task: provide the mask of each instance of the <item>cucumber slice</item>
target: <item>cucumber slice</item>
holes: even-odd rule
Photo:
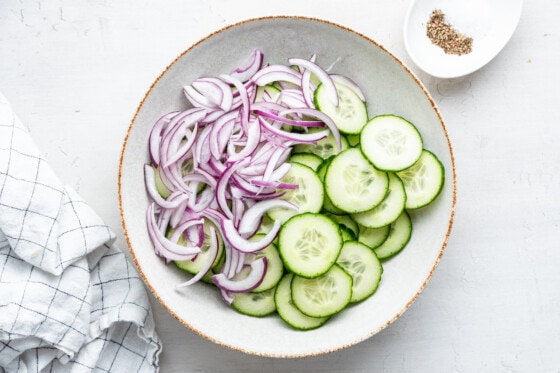
[[[324,194],[323,206],[323,210],[324,210],[332,214],[341,215],[345,214],[345,212],[333,205],[331,201],[326,192]],[[317,170],[317,174],[324,184],[324,180],[325,176],[328,166],[334,157],[335,156],[331,156],[331,157],[324,160]]]
[[[310,167],[315,173],[323,161],[323,158],[315,154],[311,153],[298,153],[290,156],[288,160],[289,163],[298,163]]]
[[[380,282],[383,270],[381,263],[373,251],[365,245],[356,241],[349,241],[344,243],[341,253],[336,263],[343,268],[353,278],[352,287],[352,292],[351,303],[359,302],[371,296],[377,289]]]
[[[348,143],[351,147],[357,147],[359,144],[360,139],[360,135],[358,134],[354,134],[356,135],[348,135],[346,136]]]
[[[358,148],[350,148],[334,157],[327,168],[324,181],[326,193],[333,205],[342,210],[349,213],[356,213],[366,211],[371,209],[378,205],[383,199],[387,192],[389,183],[387,173],[376,169],[367,161]]]
[[[319,212],[322,208],[324,196],[324,190],[323,183],[315,172],[310,168],[304,165],[297,163],[292,163],[290,169],[286,175],[282,178],[282,182],[299,185],[296,190],[287,190],[282,198],[299,207],[299,211],[285,208],[276,208],[269,210],[267,214],[273,221],[278,220],[283,223],[296,214],[306,212]]]
[[[359,226],[359,230],[358,241],[373,249],[379,246],[388,238],[390,231],[390,225],[378,228],[368,228],[363,226]]]
[[[178,268],[192,274],[197,274],[208,260],[210,244],[210,227],[214,224],[205,218],[203,227],[204,239],[200,249],[200,253],[192,260],[173,261]],[[218,234],[218,239],[219,251],[212,268],[216,268],[219,263],[220,265],[224,250],[224,245],[222,237]],[[187,245],[187,240],[185,236],[181,235],[177,243],[180,245]],[[173,230],[169,230],[167,234],[168,239],[173,234]],[[218,229],[214,226],[216,230]]]
[[[356,238],[359,232],[359,225],[348,215],[338,215],[327,213],[327,215],[341,226],[342,226],[351,231]]]
[[[256,234],[266,234],[270,232],[274,225],[274,221],[266,214],[265,214],[257,231]]]
[[[281,92],[279,88],[272,85],[265,85],[263,86],[259,86],[258,85],[256,94],[255,99],[256,102],[263,101],[272,102],[276,102]]]
[[[286,268],[290,271],[302,277],[310,278],[319,276],[327,272],[336,261],[340,252],[342,245],[342,239],[339,228],[337,223],[325,215],[309,213],[303,213],[295,216],[288,220],[282,227],[279,233],[278,244],[279,252]]]
[[[338,106],[335,106],[328,94],[327,90],[324,85],[320,84],[315,91],[314,96],[314,101],[316,108],[326,114],[331,118],[342,133],[349,134],[358,134],[362,129],[368,120],[368,115],[365,103],[352,89],[338,82],[335,82],[339,100]]]
[[[339,151],[346,150],[349,146],[347,139],[343,136],[341,136],[341,149],[339,150],[335,139],[331,131],[327,137],[320,140],[315,145],[311,144],[298,144],[294,145],[292,152],[293,154],[306,153],[311,153],[319,156],[323,159],[326,159],[330,157],[339,153]],[[317,132],[324,131],[325,128],[321,127],[322,128],[310,128],[308,132],[312,133]]]
[[[379,246],[373,249],[378,258],[383,260],[391,257],[400,252],[410,240],[412,232],[412,222],[410,217],[406,210],[401,213],[401,214],[397,220],[390,225],[390,231],[386,240]]]
[[[280,280],[284,273],[284,269],[282,260],[275,245],[271,244],[255,254],[250,260],[250,262],[263,256],[267,258],[267,268],[266,273],[260,285],[251,291],[255,293],[266,291],[276,286]],[[249,240],[260,240],[265,234],[256,234]]]
[[[440,193],[443,187],[444,181],[444,167],[438,158],[431,152],[427,150],[423,150],[421,155],[417,162],[409,168],[397,173],[397,176],[403,181],[405,190],[407,196],[406,209],[416,209],[430,204]]]
[[[353,241],[357,239],[357,236],[347,227],[345,225],[339,224],[341,235],[343,242],[349,241]]]
[[[274,299],[276,307],[276,310],[281,319],[289,325],[296,329],[303,330],[309,330],[317,328],[324,324],[330,317],[320,317],[322,318],[311,317],[304,314],[294,305],[291,292],[291,285],[294,275],[293,273],[286,273],[283,277],[276,288]]]
[[[257,317],[264,317],[276,311],[276,305],[274,298],[276,289],[275,287],[266,291],[258,293],[249,292],[245,293],[235,293],[232,303],[232,307],[239,312],[246,315]]]
[[[295,306],[304,314],[313,317],[328,317],[337,313],[346,307],[350,302],[352,295],[352,277],[338,265],[334,264],[325,274],[315,278],[305,278],[298,276],[294,276],[291,285],[292,298]]]
[[[152,166],[154,170],[155,182],[156,189],[160,195],[164,198],[168,198],[171,194],[172,192],[170,191],[162,180],[159,168]]]
[[[399,171],[407,168],[413,165],[418,159],[422,152],[423,142],[420,134],[413,124],[401,117],[394,115],[380,115],[370,120],[363,129],[360,136],[360,147],[366,158],[378,169],[388,171]]]
[[[379,228],[387,225],[396,220],[405,208],[406,199],[406,195],[403,183],[400,178],[391,172],[389,174],[389,188],[387,194],[381,203],[371,210],[365,212],[354,214],[352,215],[352,219],[360,225],[370,228]]]

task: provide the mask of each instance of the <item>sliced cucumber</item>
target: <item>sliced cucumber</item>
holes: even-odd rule
[[[351,147],[357,147],[359,144],[360,139],[360,135],[358,134],[354,134],[356,135],[348,135],[346,136],[348,143]]]
[[[366,158],[378,169],[388,171],[399,171],[407,168],[413,165],[421,155],[423,143],[419,132],[413,124],[401,117],[394,115],[381,115],[375,117],[368,122],[363,129],[360,136],[360,147]]]
[[[309,213],[305,213],[296,215],[287,221],[282,227],[279,233],[278,244],[279,252],[286,268],[299,276],[310,278],[319,276],[327,272],[336,261],[340,252],[342,245],[342,239],[338,224],[325,215]]]
[[[339,225],[341,235],[343,242],[349,241],[353,241],[357,239],[357,237],[354,233],[354,232],[344,225],[340,224]]]
[[[320,317],[322,318],[311,317],[304,314],[294,305],[291,292],[291,283],[294,277],[293,273],[286,273],[283,277],[276,288],[274,299],[276,307],[276,310],[281,319],[289,325],[296,329],[303,330],[309,330],[317,328],[324,324],[330,317]]]
[[[203,225],[204,239],[200,249],[200,253],[192,260],[188,260],[176,261],[174,262],[177,267],[191,274],[197,274],[209,259],[210,237],[210,227],[214,224],[208,220],[205,220]],[[218,239],[219,251],[212,268],[215,268],[221,261],[224,251],[224,244],[221,235],[217,235]],[[180,245],[187,245],[187,240],[185,236],[181,235],[177,243]],[[167,234],[168,238],[173,234],[173,230],[169,230]]]
[[[443,187],[444,181],[444,167],[438,158],[431,152],[427,150],[423,150],[421,155],[417,162],[409,168],[397,173],[398,177],[403,181],[405,190],[407,196],[406,209],[414,209],[426,206],[434,200],[440,193]]]
[[[406,199],[406,195],[403,183],[400,178],[390,171],[389,176],[389,188],[387,194],[381,203],[372,209],[365,212],[354,214],[352,215],[352,219],[361,225],[370,228],[379,228],[387,225],[396,220],[405,208]]]
[[[276,288],[272,288],[266,291],[257,293],[250,292],[244,293],[235,293],[232,303],[232,307],[242,314],[258,317],[263,317],[273,313],[276,309],[276,305],[274,298]]]
[[[402,250],[410,240],[412,232],[412,222],[409,215],[405,209],[401,214],[397,220],[390,225],[390,231],[386,240],[380,245],[373,249],[379,259],[386,259],[393,256]]]
[[[266,234],[270,232],[274,225],[274,221],[266,214],[265,214],[258,229],[256,234]]]
[[[345,214],[345,212],[333,205],[331,201],[326,192],[324,194],[323,206],[323,210],[328,212],[332,214],[340,215]],[[331,156],[331,157],[324,160],[317,170],[317,174],[324,184],[324,180],[325,176],[328,166],[334,157],[335,156]]]
[[[326,159],[334,155],[340,153],[335,139],[331,131],[328,136],[318,141],[316,145],[310,144],[296,144],[293,149],[292,154],[306,153],[311,153],[319,156],[324,159]],[[349,146],[347,139],[343,136],[341,136],[341,147],[340,151],[347,149]],[[324,131],[324,128],[313,128],[309,129],[309,133]]]
[[[330,163],[327,169],[324,180],[326,193],[333,205],[340,209],[349,213],[354,213],[366,211],[371,209],[378,205],[383,199],[387,192],[389,183],[387,173],[376,169],[367,161],[358,148],[350,148],[334,157]]]
[[[304,314],[313,317],[329,317],[342,310],[349,304],[352,297],[352,277],[344,270],[340,266],[335,264],[324,274],[318,277],[312,278],[305,278],[298,276],[294,276],[291,285],[292,298],[295,306]]]
[[[269,210],[268,215],[273,221],[278,220],[283,223],[297,213],[310,212],[319,212],[323,206],[324,192],[323,183],[316,173],[310,168],[304,165],[297,163],[292,163],[290,169],[286,175],[282,178],[282,182],[298,185],[298,188],[293,190],[287,190],[282,198],[298,206],[299,211],[286,208],[276,208]]]
[[[255,99],[256,102],[263,101],[272,102],[276,102],[281,92],[279,88],[272,85],[265,85],[263,86],[259,86],[258,85],[256,94]]]
[[[169,189],[165,184],[162,179],[161,173],[159,168],[152,166],[154,170],[155,182],[156,189],[160,195],[164,198],[168,198],[171,194],[172,193]]]
[[[346,214],[342,215],[337,215],[329,213],[327,215],[341,226],[342,226],[351,231],[356,238],[359,232],[359,225],[350,216]]]
[[[311,153],[298,153],[290,156],[288,163],[297,163],[302,164],[309,167],[316,172],[323,161],[323,158],[315,154]]]
[[[347,134],[358,134],[362,129],[368,120],[368,115],[365,103],[354,91],[345,85],[337,82],[335,84],[338,94],[339,102],[337,107],[329,97],[328,91],[323,84],[320,84],[315,91],[314,98],[314,102],[317,109],[330,116],[340,131]]]
[[[280,280],[284,273],[284,269],[282,260],[275,245],[271,244],[255,254],[255,256],[251,260],[257,259],[263,256],[267,258],[267,268],[266,273],[260,285],[251,291],[255,293],[266,291],[276,286]],[[256,234],[250,240],[260,240],[265,234]]]
[[[356,241],[349,241],[344,243],[337,264],[343,268],[346,272],[350,274],[353,280],[352,285],[352,292],[351,303],[359,302],[371,296],[377,289],[380,282],[383,270],[381,263],[373,251],[365,245]]]
[[[368,228],[363,226],[359,226],[359,230],[358,241],[364,244],[373,249],[379,246],[388,238],[390,231],[390,225],[378,228]]]

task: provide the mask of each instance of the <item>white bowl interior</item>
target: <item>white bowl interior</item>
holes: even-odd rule
[[[455,172],[451,147],[443,121],[433,101],[421,84],[403,64],[371,39],[345,28],[325,21],[296,17],[276,17],[246,21],[215,33],[193,46],[175,60],[155,82],[137,111],[124,144],[120,167],[119,192],[124,231],[133,257],[147,285],[164,307],[184,324],[199,334],[221,345],[252,354],[279,357],[295,357],[321,354],[347,347],[366,339],[386,327],[406,310],[424,287],[441,257],[451,229],[455,200]],[[147,143],[149,130],[158,117],[167,112],[188,107],[181,88],[199,76],[228,72],[247,56],[256,47],[264,52],[266,62],[287,63],[287,57],[309,57],[316,53],[318,63],[325,67],[335,63],[331,71],[347,75],[360,83],[367,95],[369,115],[392,113],[408,118],[419,128],[427,148],[436,153],[445,166],[446,183],[440,197],[429,207],[412,214],[414,227],[412,239],[404,251],[384,263],[384,273],[378,292],[366,301],[345,310],[319,329],[303,332],[290,328],[276,315],[260,319],[241,315],[225,305],[213,287],[202,283],[176,292],[174,285],[185,281],[185,274],[171,265],[167,265],[155,255],[146,230],[145,213],[148,203],[143,180],[143,164],[148,162]]]

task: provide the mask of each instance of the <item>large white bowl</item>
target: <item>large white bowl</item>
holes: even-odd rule
[[[122,150],[119,173],[119,199],[124,232],[134,261],[151,292],[176,319],[200,335],[216,343],[246,353],[275,357],[297,357],[322,354],[348,347],[367,339],[389,325],[405,312],[419,295],[432,275],[444,251],[452,226],[456,196],[455,185],[455,169],[452,149],[443,120],[433,100],[420,82],[402,62],[373,40],[347,28],[327,21],[298,17],[271,17],[245,21],[215,32],[186,50],[157,78],[141,103],[130,125]],[[148,160],[147,143],[150,127],[162,113],[188,107],[181,88],[199,76],[229,72],[255,48],[262,49],[268,63],[287,63],[287,57],[309,57],[316,53],[318,63],[326,68],[336,61],[332,70],[358,80],[366,92],[370,116],[385,113],[398,114],[414,122],[423,136],[425,147],[436,153],[444,164],[446,181],[441,195],[431,206],[412,213],[414,228],[411,240],[407,247],[395,257],[385,262],[382,281],[376,294],[364,302],[344,310],[319,329],[303,332],[292,329],[276,315],[260,319],[241,315],[224,304],[214,287],[202,283],[176,292],[174,285],[185,281],[185,274],[172,265],[167,265],[155,255],[147,233],[145,219],[148,200],[143,184],[143,166]]]

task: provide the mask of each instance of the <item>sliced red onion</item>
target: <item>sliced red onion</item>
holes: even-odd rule
[[[235,295],[235,293],[231,292],[228,291],[224,289],[220,289],[220,293],[222,297],[222,298],[226,304],[231,305],[233,302]]]
[[[185,232],[190,228],[194,227],[198,227],[202,228],[203,223],[204,225],[204,220],[200,218],[191,218],[180,223],[175,229],[169,238],[170,242],[177,243],[181,235],[185,235]],[[202,245],[199,241],[198,236],[196,239],[192,240],[189,239],[190,242],[196,242],[195,246],[199,247]]]
[[[152,166],[145,164],[144,168],[145,184],[146,188],[151,199],[158,205],[162,207],[167,209],[171,209],[175,208],[190,197],[186,194],[181,192],[176,192],[176,194],[172,194],[173,197],[165,199],[160,195],[156,188],[155,179],[155,172]]]
[[[258,202],[245,211],[238,227],[239,234],[244,237],[253,236],[258,229],[263,216],[271,209],[276,208],[286,208],[296,210],[300,209],[295,205],[288,201],[280,199],[272,199]]]
[[[282,90],[279,96],[279,102],[289,108],[296,108],[311,107],[315,106],[308,104],[301,91],[297,90],[290,89]]]
[[[260,189],[252,184],[252,183],[240,174],[243,170],[239,170],[237,173],[232,176],[232,181],[237,189],[243,192],[238,194],[245,196],[255,196],[259,193]]]
[[[261,139],[261,128],[260,124],[257,120],[253,120],[248,124],[247,135],[247,139],[244,149],[237,153],[230,154],[228,158],[228,162],[236,162],[253,154],[257,148],[260,143]]]
[[[250,181],[253,185],[262,187],[280,189],[294,190],[298,189],[298,185],[296,184],[285,183],[277,181],[255,180]]]
[[[213,105],[220,107],[224,111],[228,111],[232,108],[233,96],[231,87],[222,80],[215,77],[203,77],[195,80],[191,85],[194,89],[208,99]]]
[[[226,170],[220,177],[217,184],[216,191],[216,199],[220,207],[224,213],[229,219],[233,219],[233,214],[228,205],[228,202],[226,198],[226,191],[230,180],[233,174],[239,169],[246,166],[249,162],[249,159],[246,158],[242,160],[229,166]]]
[[[314,117],[322,121],[329,129],[333,135],[337,144],[338,151],[341,151],[341,136],[337,126],[334,122],[329,116],[322,112],[318,110],[310,108],[299,108],[295,109],[291,109],[286,112],[295,111],[301,114],[307,116]]]
[[[263,62],[264,56],[262,52],[258,49],[254,49],[249,58],[243,65],[237,68],[230,73],[230,76],[243,82],[249,80],[255,73],[261,69]]]
[[[218,118],[212,127],[211,133],[209,135],[209,139],[210,151],[213,157],[218,160],[222,158],[222,155],[229,141],[232,132],[235,125],[235,121],[238,116],[238,112],[230,112]]]
[[[224,238],[235,250],[246,253],[251,253],[259,251],[263,249],[272,243],[276,237],[280,229],[281,223],[280,221],[275,221],[270,231],[258,241],[248,240],[240,235],[235,226],[232,220],[227,219],[221,221],[221,227]]]
[[[231,279],[238,275],[243,268],[245,260],[245,254],[233,249],[229,246],[226,252],[226,262],[229,259],[228,265],[224,264],[224,269],[220,272],[225,275],[227,279]]]
[[[155,170],[153,171],[157,172],[157,175],[162,183],[170,192],[175,190],[167,175],[167,171],[162,167],[159,167]]]
[[[200,212],[209,207],[215,200],[215,192],[214,188],[205,188],[195,200],[193,198],[189,199],[188,207],[192,209],[192,210],[196,212]]]
[[[206,164],[211,157],[211,153],[208,145],[209,141],[210,134],[213,128],[212,126],[206,126],[200,131],[199,136],[194,146],[193,155],[193,167],[198,170],[199,166],[199,163]]]
[[[273,170],[271,174],[270,175],[268,180],[279,180],[283,178],[289,171],[291,167],[291,163],[282,163],[280,166]]]
[[[212,276],[213,281],[218,287],[227,291],[235,293],[248,292],[258,287],[263,280],[266,273],[267,265],[267,261],[266,257],[261,257],[250,263],[251,270],[247,277],[240,280],[229,279],[222,273]]]
[[[277,220],[268,233],[256,241],[253,236],[258,230],[264,215],[271,208],[298,208],[281,198],[287,189],[296,189],[298,185],[281,181],[292,166],[287,162],[293,145],[299,143],[315,143],[332,132],[340,149],[340,134],[334,122],[327,116],[314,108],[313,97],[315,86],[311,79],[312,74],[325,86],[331,99],[338,99],[335,83],[344,81],[330,75],[315,63],[315,55],[308,59],[288,59],[296,68],[283,65],[270,65],[263,68],[263,53],[255,49],[248,61],[227,75],[199,78],[184,88],[184,93],[193,107],[181,112],[170,112],[156,121],[149,137],[150,158],[171,194],[165,199],[156,190],[154,169],[148,165],[145,171],[145,180],[150,198],[154,201],[148,209],[148,232],[156,253],[167,261],[193,259],[199,253],[203,238],[202,217],[211,221],[218,227],[219,232],[212,230],[213,242],[219,233],[223,238],[226,258],[220,274],[213,277],[225,301],[231,302],[235,293],[248,291],[259,285],[266,272],[267,263],[264,258],[255,260],[255,255],[270,244],[277,237],[281,224]],[[264,98],[256,103],[257,87],[273,82],[282,90],[275,98]],[[190,285],[200,280],[211,268],[217,255],[217,242],[214,242],[210,257],[200,272],[179,287]],[[285,125],[301,127],[326,127],[322,132],[290,132]],[[181,235],[185,235],[189,246],[183,246],[176,243]],[[170,240],[164,236],[168,228],[176,229]],[[251,267],[244,267],[249,260]]]
[[[201,223],[203,224],[200,224],[194,225],[185,229],[185,233],[184,233],[188,240],[195,246],[201,247],[204,242],[204,222]]]
[[[311,83],[311,70],[307,69],[302,74],[301,88],[304,101],[307,107],[314,107],[314,91],[316,87]]]
[[[339,105],[338,93],[334,84],[329,74],[323,69],[312,61],[307,60],[299,58],[288,58],[289,63],[303,68],[310,71],[314,74],[325,87],[328,96],[331,101],[335,107]]]
[[[362,90],[358,84],[356,82],[349,78],[345,76],[336,74],[330,74],[331,78],[335,83],[339,83],[346,86],[352,90],[361,100],[365,102],[366,100],[365,96]]]
[[[208,248],[208,259],[200,269],[198,273],[191,278],[191,279],[176,286],[176,288],[180,288],[192,285],[200,280],[210,271],[216,260],[218,256],[219,250],[219,246],[218,235],[214,227],[210,227],[209,230],[210,240],[210,244]]]
[[[189,133],[188,129],[194,127],[205,115],[205,109],[188,109],[174,117],[164,131],[161,137],[160,152],[160,163],[163,163],[165,168],[171,163],[168,158],[175,156],[178,151],[184,152],[177,156],[177,159],[181,158],[188,150],[179,149],[179,145]]]
[[[263,86],[275,82],[288,82],[293,84],[299,86],[301,79],[301,74],[295,70],[288,66],[282,65],[270,65],[265,67],[260,70],[251,78],[257,86]]]
[[[207,115],[202,121],[201,119],[201,123],[207,124],[212,123],[215,121],[224,114],[224,111],[219,108],[215,108],[211,109],[206,108]]]
[[[261,179],[262,180],[270,181],[270,179],[274,171],[278,166],[281,162],[281,158],[283,157],[284,150],[280,148],[277,148],[272,154],[269,159],[267,163]],[[289,163],[288,165],[287,163],[288,167],[290,167]]]
[[[250,105],[250,99],[246,87],[241,81],[225,74],[220,76],[223,79],[234,86],[237,90],[237,92],[241,100],[242,104],[242,108],[240,111],[241,120],[241,124],[246,127],[249,121]]]
[[[188,200],[183,202],[178,206],[174,209],[171,210],[172,213],[171,213],[169,221],[169,225],[170,227],[175,228],[184,220],[183,216],[188,207]]]
[[[254,113],[263,117],[269,119],[299,127],[318,127],[323,126],[323,122],[319,121],[305,120],[297,120],[289,118],[280,114],[276,114],[272,112],[263,111],[263,110],[258,109],[253,111]]]
[[[150,132],[149,139],[149,153],[152,164],[156,167],[158,167],[160,162],[160,150],[161,136],[165,128],[169,123],[173,117],[179,114],[179,111],[174,111],[160,117],[155,123]]]
[[[328,130],[312,133],[306,133],[288,132],[281,129],[275,127],[262,117],[259,117],[258,119],[263,127],[267,129],[268,131],[281,138],[292,141],[300,143],[313,143],[318,141],[328,136],[329,132]]]
[[[188,246],[183,246],[172,242],[168,239],[165,236],[158,227],[155,220],[153,203],[147,208],[147,222],[148,234],[151,240],[155,244],[156,253],[168,260],[191,260],[196,257],[200,251],[200,247]]]
[[[178,139],[177,143],[174,147],[176,148],[173,154],[168,153],[166,157],[166,162],[162,167],[168,167],[172,164],[182,159],[191,149],[195,142],[198,130],[198,126],[196,124],[192,132],[186,129],[182,135],[186,137],[187,141],[182,144],[179,149],[179,143],[183,139]]]

